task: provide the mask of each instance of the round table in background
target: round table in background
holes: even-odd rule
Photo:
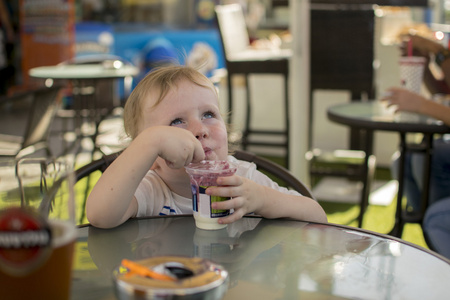
[[[133,79],[139,72],[139,68],[132,65],[124,63],[119,60],[110,59],[102,62],[93,63],[65,64],[64,63],[53,66],[44,66],[33,68],[29,70],[29,76],[36,78],[40,78],[46,81],[44,85],[51,86],[54,80],[69,82],[68,87],[71,87],[73,97],[73,101],[69,100],[70,105],[64,104],[69,107],[60,114],[65,119],[70,119],[73,114],[74,126],[74,130],[77,136],[76,143],[80,144],[81,139],[88,136],[92,141],[94,145],[92,153],[100,149],[97,144],[100,123],[114,112],[114,109],[123,105],[120,89],[116,84],[118,80],[123,80],[123,95],[128,95],[131,91]],[[86,123],[93,123],[94,132],[86,134],[82,132],[82,125]],[[67,146],[65,151],[69,151],[78,144]]]
[[[352,128],[365,131],[365,144],[366,160],[373,152],[373,131],[387,131],[399,133],[400,137],[399,152],[400,150],[398,188],[397,199],[403,199],[403,195],[405,155],[407,151],[423,152],[425,154],[422,202],[422,208],[420,212],[411,214],[404,211],[402,205],[402,201],[397,201],[395,224],[390,234],[401,237],[405,222],[416,223],[421,223],[428,205],[428,197],[432,150],[433,135],[450,133],[450,127],[446,126],[443,122],[432,118],[417,114],[403,112],[394,114],[379,101],[370,101],[368,102],[351,102],[330,107],[327,111],[327,115],[330,120],[340,124],[346,125]],[[423,139],[421,144],[413,144],[407,143],[406,136],[409,133],[419,133],[423,134]],[[362,203],[362,209],[366,208],[369,203]]]

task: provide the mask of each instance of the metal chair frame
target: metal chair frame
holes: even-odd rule
[[[308,187],[297,178],[288,170],[282,166],[272,161],[244,150],[236,150],[234,155],[237,159],[255,163],[258,169],[259,170],[265,172],[268,176],[272,176],[282,181],[289,189],[289,187],[297,191],[304,196],[305,196],[315,199]],[[120,154],[122,151],[107,155],[105,155],[99,159],[93,161],[80,168],[75,171],[75,181],[79,181],[97,171],[104,172]],[[90,187],[90,183],[88,179],[85,191],[85,197],[83,207],[85,207],[86,201]],[[84,213],[80,218],[84,220]]]
[[[19,136],[14,136],[6,135],[5,137],[18,146],[18,151],[14,153],[0,152],[0,157],[13,157],[17,158],[30,155],[42,149],[46,151],[46,154],[49,158],[52,154],[49,144],[49,133],[56,113],[58,97],[60,96],[61,86],[55,86],[48,88],[41,88],[9,97],[5,97],[0,101],[3,103],[11,102],[12,107],[20,101],[31,101],[31,106],[29,107],[26,126],[23,135]],[[32,149],[29,151],[24,151],[28,149]]]

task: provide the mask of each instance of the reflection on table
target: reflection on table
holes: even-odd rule
[[[441,134],[450,133],[450,128],[438,120],[425,116],[413,113],[403,112],[394,114],[392,110],[379,101],[371,101],[369,102],[353,102],[330,107],[327,111],[327,115],[330,120],[340,124],[346,125],[356,129],[365,131],[366,140],[364,141],[366,156],[366,160],[373,152],[372,142],[373,131],[379,130],[384,131],[398,132],[400,136],[400,142],[399,149],[400,150],[398,188],[397,199],[403,199],[404,173],[405,155],[407,151],[421,152],[425,154],[422,200],[422,204],[421,211],[417,213],[409,213],[403,210],[402,201],[397,201],[394,229],[389,233],[395,236],[401,237],[403,229],[405,223],[421,223],[428,205],[428,195],[431,163],[433,134]],[[421,144],[413,144],[407,143],[406,136],[409,133],[420,133],[424,135]],[[367,207],[368,203],[363,203],[362,207]]]
[[[253,217],[247,217],[219,231],[208,231],[197,229],[192,216],[173,216],[130,220],[117,228],[104,230],[88,226],[79,228],[75,269],[73,275],[72,299],[115,299],[111,276],[113,269],[119,265],[123,258],[137,260],[154,256],[178,255],[191,257],[196,256],[210,259],[224,266],[230,272],[230,285],[224,299],[423,299],[442,299],[448,295],[447,282],[450,277],[450,262],[435,253],[397,239],[349,227],[330,224],[317,224],[286,220],[270,220]]]

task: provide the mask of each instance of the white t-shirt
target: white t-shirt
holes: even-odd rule
[[[192,205],[192,199],[184,197],[172,192],[156,172],[150,170],[142,180],[135,193],[138,205],[137,217],[161,215],[192,214],[193,210]],[[256,169],[256,164],[238,160],[232,156],[228,156],[228,161],[235,163],[238,167],[236,173],[238,175],[252,180],[261,185],[270,187],[287,194],[300,195],[297,191],[281,187],[267,176]]]

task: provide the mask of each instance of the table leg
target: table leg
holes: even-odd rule
[[[397,204],[396,207],[394,227],[392,229],[389,234],[397,237],[401,237],[403,229],[404,224],[403,220],[402,207],[403,189],[404,185],[404,172],[406,153],[406,133],[400,133],[400,149],[398,182]]]
[[[285,103],[284,108],[285,124],[284,124],[286,131],[286,144],[285,161],[285,165],[288,169],[290,166],[290,120],[289,99],[289,76],[286,74],[284,77],[284,86],[285,94],[284,92]]]
[[[426,210],[428,206],[430,181],[431,167],[433,134],[424,134],[423,144],[419,147],[410,147],[409,151],[424,153],[425,157],[424,163],[423,182],[423,188],[421,198],[421,211],[408,214],[407,211],[403,212],[402,203],[404,184],[404,178],[405,158],[408,147],[406,143],[405,133],[400,133],[401,141],[400,148],[401,154],[399,160],[399,172],[398,185],[397,204],[394,227],[389,234],[393,235],[401,238],[403,229],[405,223],[422,223]]]
[[[228,124],[232,124],[233,120],[232,114],[233,112],[233,98],[232,81],[232,77],[230,73],[228,71],[227,78],[228,97],[228,108],[227,115],[228,113],[227,122]]]
[[[425,159],[424,163],[423,184],[422,198],[421,207],[421,211],[420,222],[422,223],[427,207],[428,209],[429,199],[430,178],[431,174],[431,163],[433,148],[433,134],[424,134],[425,150]]]
[[[246,99],[246,115],[242,139],[242,146],[244,150],[246,150],[248,146],[249,142],[250,127],[251,121],[251,96],[249,79],[249,74],[245,74],[245,79]]]
[[[372,162],[373,158],[372,156],[373,152],[373,130],[361,130],[357,132],[362,132],[365,138],[364,152],[365,152],[364,164],[362,168],[363,180],[363,185],[361,199],[360,209],[360,213],[358,217],[358,226],[362,229],[363,217],[365,212],[368,206],[371,187],[371,180],[374,174],[370,174],[372,173],[374,168],[370,168],[369,165],[375,164]]]

